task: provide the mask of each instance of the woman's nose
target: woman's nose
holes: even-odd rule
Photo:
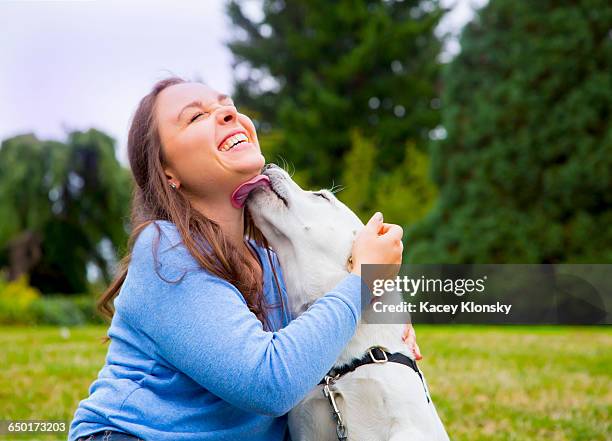
[[[218,120],[219,124],[225,124],[236,120],[237,118],[237,113],[235,107],[231,106],[227,106],[219,111],[217,115]]]

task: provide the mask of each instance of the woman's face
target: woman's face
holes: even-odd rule
[[[199,83],[181,83],[165,88],[156,99],[155,112],[165,161],[164,168],[168,177],[188,194],[200,199],[219,200],[223,199],[229,204],[231,192],[242,183],[260,173],[265,161],[259,146],[255,128],[251,120],[245,115],[238,113],[230,97],[219,93],[207,86]]]

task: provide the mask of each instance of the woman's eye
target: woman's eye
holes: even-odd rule
[[[196,120],[199,116],[204,116],[202,115],[208,114],[208,112],[204,113],[200,113],[202,112],[195,114],[190,121],[190,123]]]

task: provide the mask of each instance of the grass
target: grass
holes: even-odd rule
[[[102,345],[99,339],[107,333],[104,326],[72,327],[71,328],[45,327],[30,328],[24,327],[0,327],[0,346],[3,350],[0,354],[0,420],[61,420],[69,424],[79,401],[87,396],[89,387],[104,363],[107,345]],[[0,435],[0,440],[16,439],[47,440],[67,438],[67,432],[62,435],[39,434],[21,437]]]
[[[417,326],[418,340],[425,353],[425,358],[420,364],[427,377],[433,399],[452,439],[471,441],[488,440],[511,441],[535,440],[562,441],[591,441],[612,439],[612,333],[610,328],[541,327]]]
[[[546,327],[434,326],[416,325],[418,341],[426,357],[419,364],[426,375],[433,399],[452,439],[470,441],[524,441],[528,440],[567,441],[612,440],[612,327]],[[0,326],[0,420],[63,420],[69,425],[78,402],[87,396],[89,387],[104,363],[107,345],[100,344],[99,339],[106,334],[103,326],[73,327],[67,332],[56,327],[25,328]],[[67,439],[65,434],[19,438],[0,435],[0,440],[19,439],[42,440]]]

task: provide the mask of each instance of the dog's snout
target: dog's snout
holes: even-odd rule
[[[262,170],[262,173],[270,170],[276,168],[280,168],[280,167],[273,163],[267,163],[269,164],[265,164]]]
[[[285,176],[285,172],[282,168],[277,165],[273,163],[269,163],[264,166],[262,170],[262,174],[266,175],[272,180],[284,180]]]

